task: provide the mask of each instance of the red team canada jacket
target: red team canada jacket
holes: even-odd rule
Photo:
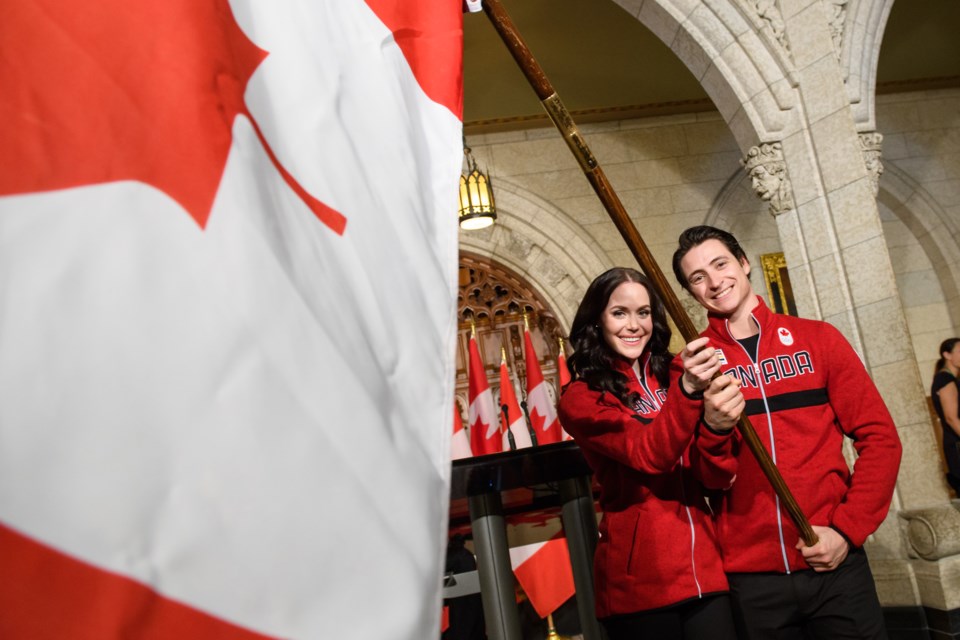
[[[702,488],[726,489],[735,474],[735,461],[731,454],[732,438],[697,426],[702,412],[702,400],[690,398],[677,388],[667,394],[649,370],[649,358],[645,354],[642,382],[625,361],[618,361],[618,369],[628,377],[628,389],[641,395],[636,407],[627,407],[611,394],[594,391],[579,379],[566,387],[559,404],[559,418],[565,429],[574,437],[601,486],[600,503],[603,513],[595,559],[596,614],[599,618],[657,608],[728,589],[709,509]],[[676,368],[670,374],[676,388],[680,385]]]
[[[725,318],[709,316],[709,327],[702,333],[723,353],[721,371],[739,378],[746,403],[746,413],[811,525],[832,526],[858,548],[883,520],[891,502],[902,450],[892,418],[857,354],[838,330],[827,323],[772,313],[760,298],[752,314],[760,328],[757,363],[753,363],[743,346],[731,337]],[[786,572],[810,568],[795,547],[800,535],[751,454],[738,438],[734,445],[739,462],[736,480],[721,502],[717,527],[727,572]],[[852,475],[841,451],[844,436],[852,438],[859,457]]]

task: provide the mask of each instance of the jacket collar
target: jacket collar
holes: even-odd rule
[[[773,319],[774,314],[769,309],[766,305],[762,297],[756,295],[758,305],[750,312],[760,326],[761,330],[765,329]],[[708,313],[708,325],[710,330],[722,337],[727,338],[732,337],[727,328],[727,321],[728,317],[712,313]]]
[[[628,377],[630,384],[636,383],[637,379],[630,363],[626,360],[620,357],[615,357],[614,362],[614,368]],[[650,355],[649,350],[645,350],[639,359],[640,369],[646,377]]]

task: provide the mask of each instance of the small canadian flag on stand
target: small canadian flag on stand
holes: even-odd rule
[[[563,388],[570,382],[572,377],[567,366],[563,337],[559,338],[559,348],[557,364],[560,392],[562,393]],[[562,441],[572,440],[572,437],[560,426]]]
[[[544,619],[575,594],[575,589],[567,542],[564,537],[558,537],[542,542],[510,548],[511,564],[516,577],[538,615]]]
[[[500,378],[500,399],[501,409],[500,416],[503,427],[503,450],[518,449],[532,446],[532,442],[525,418],[519,406],[507,366],[505,350],[502,346],[501,351]],[[512,434],[514,442],[514,448],[509,445],[508,433]]]
[[[571,376],[566,361],[565,350],[562,336],[559,340],[558,367],[558,372],[560,387],[561,391],[571,380]]]
[[[487,379],[484,365],[476,341],[475,328],[472,327],[469,342],[469,374],[468,389],[470,401],[468,415],[471,447],[474,455],[483,455],[497,453],[503,450],[502,442],[496,410],[494,406],[493,397]]]
[[[466,430],[464,428],[459,409],[454,402],[454,411],[453,434],[451,442],[451,456],[454,460],[473,456]]]
[[[526,367],[527,407],[532,428],[540,445],[559,442],[563,439],[554,404],[550,398],[547,387],[548,383],[544,380],[537,355],[533,345],[529,329],[529,323],[526,315],[524,315],[524,334]]]

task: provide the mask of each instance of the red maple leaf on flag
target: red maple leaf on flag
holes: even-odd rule
[[[238,26],[227,0],[179,0],[132,2],[125,0],[99,0],[95,3],[42,0],[4,0],[0,5],[0,141],[0,196],[56,190],[132,179],[154,186],[180,204],[204,228],[221,181],[232,140],[232,126],[237,115],[247,116],[275,168],[324,225],[342,235],[347,218],[310,195],[279,162],[243,101],[249,78],[268,54],[250,41]]]
[[[423,30],[452,37],[451,21],[462,27],[462,15],[459,7],[452,3],[439,7],[433,3],[411,2],[397,2],[393,0],[364,0],[390,30],[424,93],[438,103],[447,107],[458,119],[462,119],[463,96],[462,87],[462,58],[448,55],[449,48],[446,38],[422,38]],[[451,77],[459,78],[457,83],[448,82]]]
[[[479,415],[471,426],[470,424],[471,434],[476,432],[473,430],[478,430],[477,433],[483,434],[483,439],[487,438],[486,434],[491,426],[483,422],[481,417]]]
[[[533,429],[535,434],[539,436],[542,432],[546,421],[546,417],[540,414],[540,413],[535,406],[528,414],[532,429]]]

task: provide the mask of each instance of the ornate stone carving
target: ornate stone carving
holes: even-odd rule
[[[828,21],[836,57],[840,61],[842,48],[844,27],[846,18],[846,6],[849,0],[825,0],[828,16]]]
[[[461,322],[482,321],[500,322],[509,318],[514,319],[521,318],[523,313],[539,315],[544,306],[535,292],[518,278],[491,264],[468,256],[461,256],[458,298],[458,316]]]
[[[955,505],[938,505],[933,507],[902,511],[897,515],[906,522],[907,537],[912,553],[926,560],[933,560],[960,553],[960,515]]]
[[[553,385],[557,384],[556,358],[559,351],[559,338],[563,336],[560,325],[554,314],[530,283],[504,266],[486,258],[461,251],[459,268],[457,393],[466,392],[467,378],[467,345],[473,324],[492,390],[499,389],[500,347],[505,349],[510,370],[522,384],[526,379],[526,366],[523,337],[525,316],[530,328],[532,339],[539,356],[541,370],[545,378]]]
[[[506,251],[523,262],[527,259],[534,247],[533,243],[526,237],[515,233],[503,225],[502,229],[507,236],[503,244]]]
[[[786,170],[786,164],[783,157],[781,142],[776,143],[765,143],[751,148],[741,162],[750,178],[752,187],[760,198],[769,203],[770,212],[775,216],[794,209],[792,189]]]
[[[789,44],[786,38],[785,25],[780,11],[775,0],[748,0],[749,5],[753,8],[756,14],[761,20],[761,24],[771,31],[774,38],[783,48],[789,57],[791,54]]]
[[[872,185],[874,197],[879,193],[879,180],[884,170],[882,159],[882,147],[883,135],[878,132],[869,132],[859,134],[859,140],[866,168]]]

